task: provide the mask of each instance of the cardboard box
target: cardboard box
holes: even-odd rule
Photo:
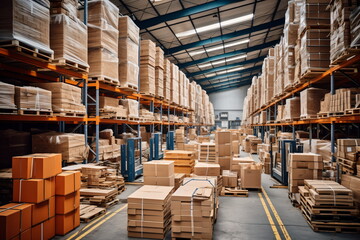
[[[217,163],[220,165],[221,171],[224,170],[230,170],[231,162],[232,157],[228,156],[230,157],[217,157]]]
[[[216,150],[217,156],[221,157],[226,156],[232,156],[232,150],[231,146],[233,146],[229,143],[225,144],[216,144]]]
[[[31,228],[32,224],[32,204],[30,204],[22,203],[24,204],[12,203],[0,206],[0,235],[1,239],[8,239],[14,236],[20,233],[20,231],[24,231]]]
[[[217,131],[215,134],[215,140],[216,144],[222,144],[231,143],[231,132],[229,131]]]
[[[237,187],[238,183],[238,173],[234,171],[224,170],[222,171],[223,181],[223,186],[226,187]]]
[[[47,219],[51,218],[55,216],[55,197],[51,197],[51,198],[47,200],[40,203],[34,204],[32,206],[32,224],[33,226],[39,223],[43,222]]]
[[[169,177],[173,175],[174,175],[174,163],[173,161],[159,160],[153,160],[155,161],[150,161],[143,164],[143,169],[144,167],[143,174],[144,176],[161,177]]]
[[[81,173],[78,171],[66,171],[59,174],[55,177],[55,194],[64,196],[74,192],[80,189],[81,185]]]
[[[198,162],[195,166],[194,169],[194,173],[199,176],[219,176],[220,174],[220,166],[219,164],[211,163]]]
[[[55,226],[55,231],[56,235],[64,235],[80,225],[80,209],[78,206],[77,208],[70,212],[66,214],[62,215],[56,215],[55,218],[55,222],[56,222]]]
[[[66,214],[72,211],[80,206],[80,193],[81,192],[77,191],[64,196],[55,196],[55,213],[58,214]]]
[[[260,164],[252,164],[248,166],[246,166],[241,168],[241,187],[244,188],[261,188],[261,179],[262,165]]]
[[[174,186],[175,184],[174,175],[167,177],[158,177],[144,176],[144,185],[150,185],[167,186]]]
[[[32,239],[50,239],[54,237],[55,235],[55,217],[53,217],[37,225],[33,226],[31,231]]]
[[[16,179],[28,179],[30,178],[43,179],[52,177],[62,172],[62,154],[32,154],[29,155],[13,157],[12,162],[12,177]]]
[[[38,179],[20,180],[15,179],[13,182],[13,201],[16,202],[39,203],[46,200],[55,195],[55,178],[42,179]]]

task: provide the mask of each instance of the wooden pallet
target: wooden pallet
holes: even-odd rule
[[[107,203],[103,203],[99,206],[102,207],[103,207],[107,209],[118,204],[119,203],[119,199],[115,199]]]
[[[69,117],[85,117],[86,115],[86,113],[84,112],[75,112],[69,111],[66,111],[62,112],[54,112],[53,116],[54,114],[54,116]]]
[[[18,112],[19,115],[28,115],[45,116],[52,116],[53,114],[54,113],[50,110],[46,110],[30,109],[19,109]]]
[[[104,119],[108,119],[121,120],[126,120],[129,118],[122,116],[114,116],[104,115],[100,114],[100,117]]]
[[[56,59],[52,61],[53,64],[59,66],[63,68],[72,70],[77,72],[88,73],[89,71],[89,66],[87,66],[71,61],[64,58],[59,58],[61,59]]]
[[[138,86],[134,84],[128,83],[123,83],[125,84],[121,84],[121,86],[119,88],[125,91],[129,91],[134,92],[138,90]]]
[[[130,121],[139,122],[140,120],[140,118],[136,117],[128,117],[127,119]]]
[[[329,117],[336,116],[341,116],[345,114],[345,112],[328,112],[327,116]]]
[[[326,113],[322,112],[324,113],[319,113],[317,114],[317,118],[327,118],[328,117],[328,113]]]
[[[87,223],[92,221],[105,214],[106,213],[106,209],[104,208],[100,208],[95,206],[83,204],[81,204],[80,207],[80,221],[83,222]]]
[[[90,82],[94,82],[98,81],[112,86],[118,87],[120,83],[117,81],[103,76],[99,76],[97,77],[89,77],[88,80]]]
[[[21,42],[17,40],[9,40],[7,41],[3,41],[0,43],[0,47],[3,48],[9,48],[13,49],[19,53],[38,60],[45,62],[51,62],[53,58],[53,54],[47,52],[40,49],[38,49],[26,43]]]
[[[304,120],[317,119],[318,117],[318,115],[302,115],[304,116],[300,116],[300,120]]]
[[[248,190],[241,189],[235,188],[231,188],[223,187],[220,193],[220,196],[233,197],[248,197]]]
[[[310,77],[310,79],[318,76],[322,74],[328,70],[328,68],[308,68],[305,73],[302,74],[300,78],[302,82],[303,81],[305,80],[303,79],[309,79]]]
[[[360,223],[352,222],[327,222],[311,221],[307,220],[307,222],[312,229],[316,232],[324,232],[343,233],[360,233]]]
[[[360,114],[360,108],[353,108],[355,109],[351,109],[345,110],[345,115],[356,115]]]
[[[16,108],[0,108],[0,114],[13,114],[11,115],[15,114],[14,115],[18,114],[18,112]]]
[[[288,197],[293,207],[299,208],[300,206],[300,204],[297,200],[295,196],[296,193],[290,193],[289,191],[288,196]]]
[[[155,97],[155,94],[151,93],[144,92],[140,92],[138,93],[144,96],[151,97]]]
[[[341,55],[335,59],[335,60],[331,62],[331,65],[338,65],[346,61],[360,53],[360,49],[356,48],[349,48],[343,51],[342,51]]]

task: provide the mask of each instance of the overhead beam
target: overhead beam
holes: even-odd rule
[[[210,57],[187,62],[179,64],[178,65],[180,69],[186,68],[186,67],[194,65],[203,63],[217,60],[242,54],[245,54],[253,51],[260,50],[267,48],[269,48],[280,42],[277,40],[266,43],[262,44],[261,44],[251,47],[244,49],[234,51],[223,54]]]
[[[159,24],[165,22],[177,19],[195,14],[224,6],[233,3],[241,2],[245,0],[217,0],[215,1],[214,1],[192,7],[177,11],[166,14],[156,17],[141,21],[135,21],[135,22],[140,29],[145,29]]]
[[[226,81],[219,82],[215,83],[211,83],[206,85],[202,85],[202,86],[204,89],[210,87],[212,87],[228,83],[240,82],[248,80],[250,80],[255,76],[257,75],[249,75],[251,76],[241,77],[243,78],[238,78]]]
[[[211,68],[206,70],[195,72],[194,72],[187,74],[188,79],[190,77],[191,77],[203,74],[215,72],[223,70],[231,69],[231,68],[243,66],[247,64],[254,63],[256,63],[264,60],[265,56],[264,56],[262,57],[261,57],[244,61],[232,64],[222,66],[214,68]]]
[[[241,83],[225,86],[218,88],[213,89],[206,91],[208,94],[212,93],[226,90],[230,89],[237,88],[251,84],[251,82],[246,82],[248,83]]]
[[[235,72],[224,74],[212,77],[206,78],[195,80],[197,83],[201,83],[201,82],[214,80],[225,77],[229,76],[233,76],[235,74],[242,74],[259,70],[263,67],[261,66],[254,66],[256,67],[246,68],[246,69]]]
[[[267,29],[278,26],[284,24],[285,18],[280,18],[282,19],[275,20],[271,22],[266,23],[252,27],[237,31],[228,34],[222,35],[204,40],[202,40],[195,42],[172,48],[165,50],[165,54],[168,55],[187,49],[193,48],[201,46],[226,40],[233,38],[242,36],[255,32]]]
[[[211,87],[212,88],[204,88],[205,90],[208,89],[208,90],[216,88],[220,88],[222,87],[231,85],[238,84],[246,82],[250,82],[253,80],[251,79],[244,79],[240,81],[229,81],[228,83],[226,82],[222,82],[223,85],[218,86],[212,85],[207,85]]]

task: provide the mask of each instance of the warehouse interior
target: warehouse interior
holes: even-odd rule
[[[3,0],[0,12],[0,152],[0,240],[70,239],[293,239],[360,239],[360,0],[45,0]]]

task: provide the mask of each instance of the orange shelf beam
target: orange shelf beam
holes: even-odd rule
[[[87,118],[79,117],[69,117],[53,116],[25,115],[24,115],[5,114],[1,115],[0,116],[0,121],[23,121],[42,122],[57,122],[61,121],[75,123],[86,122],[87,120]]]

